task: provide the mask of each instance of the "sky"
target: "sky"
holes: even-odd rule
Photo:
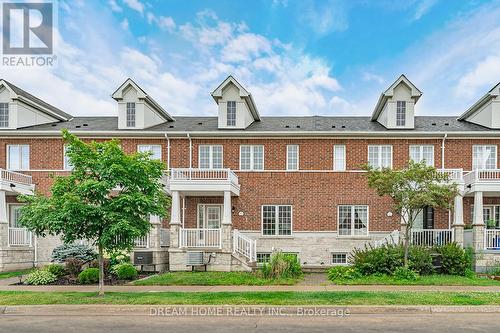
[[[319,115],[329,116],[370,115],[380,95],[400,74],[404,74],[424,93],[416,106],[416,115],[459,115],[500,81],[500,1],[460,0],[350,0],[294,1],[290,0],[216,1],[204,0],[59,0],[55,50],[58,65],[53,68],[0,68],[0,76],[67,112],[76,116],[116,115],[117,106],[111,95],[127,77],[131,77],[172,115],[199,116],[216,116],[217,106],[209,94],[229,75],[233,75],[252,95],[262,116],[296,116]]]

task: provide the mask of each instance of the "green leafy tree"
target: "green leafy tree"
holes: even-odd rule
[[[423,162],[417,163],[410,161],[407,167],[403,169],[395,170],[387,168],[380,169],[376,169],[370,166],[364,166],[367,171],[368,186],[376,190],[378,196],[390,196],[394,204],[394,209],[401,218],[406,227],[403,237],[404,253],[404,266],[408,267],[408,257],[411,231],[414,225],[415,220],[425,207],[432,207],[436,209],[450,209],[454,198],[458,193],[458,188],[456,184],[449,181],[449,176],[436,170],[436,168],[427,165]]]
[[[125,154],[117,140],[86,143],[64,129],[62,135],[67,147],[67,155],[73,169],[71,175],[55,177],[50,196],[45,196],[37,193],[33,196],[21,196],[20,200],[28,204],[23,207],[20,223],[40,236],[59,235],[66,244],[81,240],[87,240],[97,247],[99,263],[99,295],[103,295],[104,275],[103,253],[132,249],[136,238],[146,236],[151,228],[149,220],[150,215],[165,216],[169,203],[161,182],[164,167],[161,161],[151,159],[148,153]]]

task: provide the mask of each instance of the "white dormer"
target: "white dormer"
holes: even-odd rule
[[[500,129],[500,83],[495,86],[482,97],[464,113],[459,117],[459,120],[466,121],[480,125],[488,128],[495,129]]]
[[[212,96],[218,105],[218,129],[244,129],[246,128],[255,121],[260,121],[260,117],[251,94],[244,88],[231,76],[229,76],[212,92]]]
[[[403,75],[401,75],[386,91],[382,93],[372,115],[372,121],[377,121],[385,127],[389,129],[413,129],[414,125],[415,105],[423,93]]]
[[[19,88],[11,83],[4,80],[0,80],[0,129],[17,129],[25,127],[43,124],[70,120],[72,116],[62,111],[34,96]]]
[[[164,109],[130,78],[129,78],[112,94],[112,98],[118,102],[118,129],[145,129],[165,122],[174,120]]]

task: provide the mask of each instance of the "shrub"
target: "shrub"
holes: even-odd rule
[[[409,268],[403,266],[395,269],[394,274],[393,274],[395,278],[399,280],[403,280],[414,281],[418,279],[418,275],[416,272]]]
[[[82,260],[75,258],[68,258],[65,263],[65,268],[67,272],[70,276],[75,277],[82,271],[82,268],[84,263]]]
[[[355,249],[352,254],[352,261],[354,268],[362,274],[365,275],[379,274],[392,275],[396,268],[403,266],[404,251],[402,246],[398,245],[387,244],[383,246],[375,248],[371,247],[366,247],[363,249]]]
[[[81,284],[94,284],[98,282],[99,280],[99,269],[95,268],[88,268],[84,270],[78,275],[78,279]]]
[[[97,257],[97,254],[93,248],[89,246],[80,244],[62,244],[54,249],[52,253],[52,261],[57,262],[64,262],[71,258],[76,258],[82,260],[84,263],[94,259]]]
[[[110,253],[105,254],[105,258],[109,260],[111,266],[112,266],[123,263],[129,263],[130,261],[130,255],[129,251],[123,250],[121,251],[115,251]]]
[[[469,270],[471,265],[469,257],[464,250],[460,246],[455,243],[450,243],[436,248],[437,253],[441,256],[441,270],[443,274],[458,275],[465,275],[468,268]]]
[[[434,274],[434,267],[432,261],[432,254],[430,249],[424,247],[418,246],[410,247],[409,258],[409,268],[414,271],[420,274],[425,275]]]
[[[64,266],[59,264],[50,264],[44,267],[44,269],[48,271],[58,278],[62,277],[62,276],[66,275],[66,271]]]
[[[107,259],[103,258],[103,266],[105,275],[107,275],[110,271],[111,273],[111,268],[112,266],[109,259]],[[91,261],[88,266],[90,268],[99,268],[99,261],[96,259],[95,259]]]
[[[362,275],[353,267],[351,266],[333,266],[335,267],[331,267],[328,271],[328,276],[329,280],[333,281],[338,280],[346,280],[358,278]]]
[[[117,265],[113,267],[113,269],[118,279],[123,280],[133,280],[137,278],[138,274],[137,270],[132,264],[128,263],[123,263]]]
[[[302,269],[298,260],[297,256],[292,254],[285,254],[279,251],[272,254],[269,263],[265,263],[260,270],[265,278],[294,278],[302,276]]]
[[[57,277],[53,274],[47,270],[36,270],[28,275],[24,283],[30,285],[46,285],[54,282],[57,281]]]

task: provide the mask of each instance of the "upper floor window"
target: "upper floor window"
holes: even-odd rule
[[[228,101],[227,104],[227,126],[236,126],[236,102],[234,101]]]
[[[399,126],[405,126],[406,122],[406,101],[397,101],[396,114],[396,125]]]
[[[29,170],[30,166],[29,165],[30,156],[29,145],[7,145],[7,169],[12,170]]]
[[[0,103],[0,127],[9,127],[9,103]]]
[[[473,149],[472,153],[473,157],[472,166],[473,170],[480,169],[497,169],[497,147],[494,145],[475,145],[471,148]]]
[[[292,206],[288,205],[263,205],[262,208],[262,235],[271,235],[282,236],[291,235],[292,229]]]
[[[377,168],[392,168],[392,146],[388,145],[369,145],[368,148],[368,162],[370,166]]]
[[[161,145],[138,145],[137,148],[138,152],[148,152],[152,155],[150,155],[151,159],[160,160],[162,159],[162,149]]]
[[[240,148],[240,170],[264,170],[264,146],[260,145],[241,145]]]
[[[411,160],[418,163],[424,161],[425,161],[426,165],[430,166],[434,166],[434,146],[430,145],[411,145],[409,149],[410,157]]]
[[[223,166],[223,147],[220,145],[199,145],[199,168],[204,169],[221,169]]]
[[[136,125],[136,104],[133,102],[127,102],[126,105],[126,127],[135,127]]]
[[[67,154],[68,146],[66,145],[64,145],[63,150],[63,156],[64,154],[63,163],[63,169],[66,170],[71,170],[73,169],[73,165],[71,163],[69,158]]]
[[[368,235],[368,206],[364,205],[340,205],[338,208],[338,234],[343,236],[352,235],[352,236],[359,235]]]
[[[297,145],[287,145],[287,170],[290,171],[294,171],[299,170],[299,146]]]
[[[335,145],[334,148],[334,154],[333,159],[334,159],[333,163],[334,167],[334,171],[345,171],[346,169],[346,153],[345,149],[346,149],[345,145]]]

